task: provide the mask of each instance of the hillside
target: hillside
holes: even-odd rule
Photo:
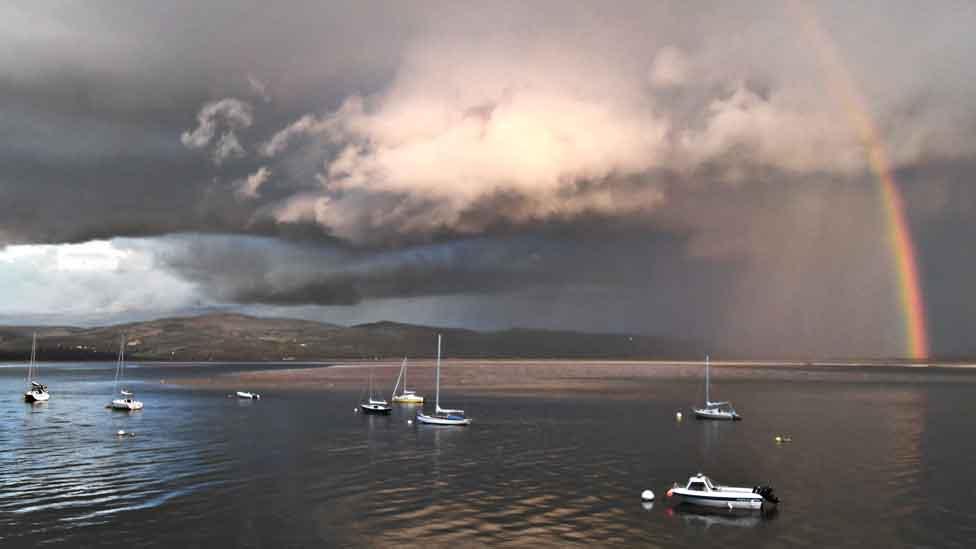
[[[439,328],[390,322],[378,322],[347,327],[304,320],[253,317],[235,314],[213,314],[196,317],[172,318],[95,328],[0,326],[0,360],[24,360],[29,354],[31,333],[38,332],[38,360],[113,360],[117,352],[121,333],[128,338],[127,355],[134,360],[217,361],[306,361],[336,358],[362,358],[408,356],[417,358],[434,356],[436,333],[445,336],[445,356],[464,358],[686,358],[698,356],[698,347],[692,342],[656,337],[519,329],[491,332]]]

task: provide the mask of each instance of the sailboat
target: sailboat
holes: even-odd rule
[[[46,386],[34,380],[33,376],[36,372],[36,331],[33,335],[31,352],[27,380],[28,383],[27,390],[24,394],[25,402],[31,403],[48,401],[50,397]]]
[[[693,408],[696,418],[701,419],[726,420],[741,420],[741,417],[728,401],[710,401],[709,384],[709,357],[706,355],[705,397],[706,395],[704,407],[698,408]]]
[[[405,357],[402,362],[399,374],[395,385],[391,399],[393,403],[416,404],[423,404],[424,400],[423,396],[417,395],[415,391],[407,389],[406,373],[407,363],[407,358]],[[402,390],[400,394],[396,394],[399,387],[402,379]]]
[[[360,403],[360,408],[364,413],[373,414],[390,414],[393,410],[385,400],[375,399],[373,396],[373,375],[371,371],[369,378],[369,396],[367,401]]]
[[[439,385],[441,354],[441,345],[442,337],[438,334],[437,360],[436,365],[435,404],[435,412],[431,415],[425,415],[422,410],[417,412],[416,419],[421,423],[433,425],[448,426],[466,426],[471,423],[471,419],[466,418],[463,410],[453,409],[442,409],[439,405]]]
[[[124,375],[126,339],[124,333],[121,337],[120,346],[115,375],[115,381],[113,389],[113,394],[117,391],[122,398],[113,399],[107,407],[116,410],[131,411],[143,409],[143,402],[132,399],[133,393],[125,388],[119,390],[118,386],[120,378]]]

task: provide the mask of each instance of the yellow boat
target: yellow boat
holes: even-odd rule
[[[424,397],[419,395],[413,390],[406,389],[406,372],[407,358],[404,358],[401,367],[391,399],[393,403],[408,404],[424,404]],[[397,394],[397,390],[401,388],[401,379],[402,381],[402,389],[400,394]]]

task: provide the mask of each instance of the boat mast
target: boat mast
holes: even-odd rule
[[[113,391],[113,394],[118,392],[118,384],[120,375],[120,371],[122,367],[123,362],[124,342],[124,333],[120,337],[120,349],[117,361]]]
[[[709,384],[709,357],[710,356],[706,355],[706,406],[710,405]]]
[[[407,359],[408,358],[404,357],[402,364],[401,370],[403,375],[403,393],[406,393],[407,389],[407,371],[406,367],[407,363]]]
[[[28,372],[28,387],[31,386],[33,371],[35,365],[36,351],[36,332],[34,332],[33,335],[31,352],[29,365]]]
[[[441,334],[438,334],[437,358],[436,365],[435,407],[435,413],[440,410],[439,405],[439,376],[440,372],[441,352],[441,342],[442,338]]]
[[[405,357],[402,363],[401,362],[401,367],[391,398],[396,398],[396,392],[399,387],[400,382],[404,375],[405,371],[406,358]],[[405,387],[405,378],[404,380],[404,389]]]

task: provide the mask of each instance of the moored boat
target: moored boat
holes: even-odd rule
[[[359,407],[362,412],[369,414],[374,414],[387,415],[392,412],[392,408],[385,400],[373,398],[373,376],[370,372],[369,383],[369,398],[364,402],[360,403]]]
[[[32,341],[30,360],[28,368],[28,374],[27,379],[28,385],[27,390],[24,394],[24,399],[26,403],[44,402],[48,401],[50,397],[47,386],[33,379],[37,369],[36,360],[36,333],[34,333]]]
[[[709,357],[706,355],[705,390],[705,402],[703,407],[696,407],[692,409],[697,419],[723,420],[737,421],[743,419],[736,411],[730,402],[726,401],[710,401],[710,381],[709,377],[710,364]]]
[[[119,390],[118,386],[120,381],[124,374],[125,362],[125,353],[126,339],[123,333],[120,342],[120,347],[115,375],[115,381],[113,389],[113,393],[118,392],[122,398],[113,399],[106,407],[113,410],[130,411],[141,410],[143,407],[143,403],[133,398],[133,392],[125,389]]]
[[[689,478],[686,484],[682,486],[677,483],[665,493],[673,503],[699,506],[704,507],[747,510],[760,510],[769,511],[776,507],[780,501],[770,486],[756,486],[752,488],[727,486],[716,484],[708,477],[700,473]]]
[[[435,382],[435,406],[434,413],[430,415],[425,414],[422,410],[417,411],[416,420],[421,423],[430,425],[447,426],[466,426],[471,424],[471,419],[466,417],[464,410],[456,409],[447,409],[439,407],[439,380],[441,356],[441,343],[442,339],[440,334],[438,334],[438,343]]]
[[[244,399],[249,399],[256,400],[261,398],[261,394],[255,393],[242,391],[238,391],[235,393],[237,398]]]
[[[424,404],[424,397],[419,395],[413,390],[407,389],[407,379],[406,375],[407,365],[407,358],[404,358],[401,367],[391,398],[392,402],[403,404]],[[400,394],[397,394],[397,390],[401,387],[401,379],[402,381],[402,389]]]

